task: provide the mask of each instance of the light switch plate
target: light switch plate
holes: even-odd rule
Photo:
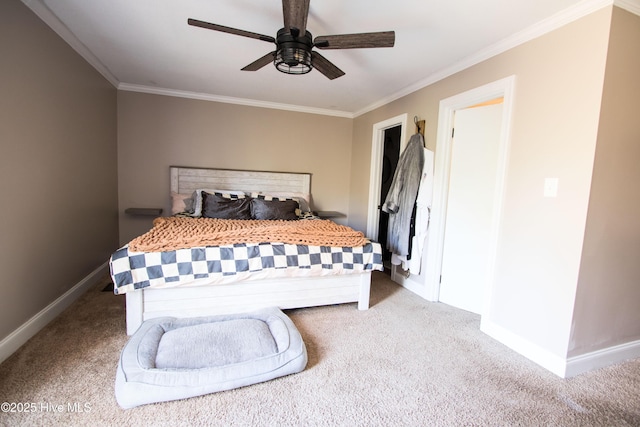
[[[544,185],[544,197],[557,197],[558,187],[558,178],[545,178]]]

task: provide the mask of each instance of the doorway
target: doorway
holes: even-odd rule
[[[505,181],[510,128],[513,106],[513,95],[515,84],[515,75],[440,101],[440,107],[435,157],[434,180],[434,191],[427,256],[426,298],[431,301],[440,301],[441,291],[440,283],[443,272],[443,263],[445,251],[445,238],[448,215],[447,210],[450,186],[450,177],[457,155],[454,149],[453,132],[457,113],[473,106],[499,98],[503,99],[499,123],[499,136],[494,157],[493,179],[494,187],[483,196],[488,200],[491,210],[484,220],[484,258],[481,264],[478,280],[483,283],[481,294],[474,297],[477,303],[473,309],[484,317],[488,312],[492,289],[494,268],[498,239],[498,232]],[[456,260],[456,250],[447,255],[455,266],[460,269],[460,260]],[[446,291],[442,294],[446,298]]]
[[[502,97],[488,105],[475,106],[455,111],[454,120],[454,134],[452,138],[452,151],[449,176],[449,188],[447,200],[439,299],[443,303],[478,314],[482,313],[488,256],[489,240],[494,212],[494,197],[499,144],[503,110]]]
[[[398,125],[393,127],[388,128],[383,131],[383,141],[382,172],[380,180],[380,189],[379,202],[377,207],[379,211],[378,232],[378,241],[382,247],[382,257],[385,273],[391,274],[391,253],[387,248],[389,214],[380,209],[386,198],[389,190],[391,186],[400,155],[402,126]]]
[[[374,124],[372,134],[372,141],[368,200],[366,237],[374,241],[379,242],[379,232],[381,229],[381,211],[380,207],[385,200],[381,200],[382,188],[385,141],[386,132],[388,129],[399,128],[399,155],[406,145],[407,114],[403,114],[378,123]]]

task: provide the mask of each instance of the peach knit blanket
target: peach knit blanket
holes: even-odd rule
[[[137,252],[159,252],[194,247],[227,245],[238,243],[280,243],[322,246],[350,247],[363,246],[369,242],[362,233],[351,228],[326,220],[275,221],[271,220],[234,220],[202,218],[168,217],[160,217],[155,219],[153,228],[148,232],[136,238],[129,243],[129,250]]]

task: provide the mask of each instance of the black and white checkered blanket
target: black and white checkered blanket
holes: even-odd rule
[[[214,284],[221,284],[248,279],[253,275],[260,278],[277,277],[313,276],[359,273],[366,271],[383,270],[381,245],[372,241],[364,246],[350,247],[313,246],[275,243],[245,244],[237,244],[222,246],[200,247],[162,252],[130,252],[126,245],[111,255],[110,270],[114,285],[114,293],[121,294],[137,289],[149,287],[173,287],[181,285]]]

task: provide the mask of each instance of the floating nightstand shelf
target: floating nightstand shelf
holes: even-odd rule
[[[316,210],[315,215],[323,219],[336,218],[345,216],[343,213],[335,211],[317,211]]]
[[[163,210],[162,208],[129,208],[125,209],[125,214],[126,214],[134,216],[159,216],[162,214]]]

